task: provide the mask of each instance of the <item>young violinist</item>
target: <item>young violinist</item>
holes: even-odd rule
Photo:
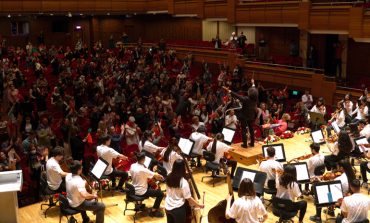
[[[232,148],[223,142],[224,138],[224,135],[221,133],[217,133],[214,139],[211,143],[209,143],[207,147],[207,151],[209,151],[215,154],[215,160],[212,162],[219,164],[221,159],[224,158],[224,154],[230,151]],[[232,167],[230,175],[232,179],[233,177],[236,169],[237,163],[235,160],[226,159],[226,165]]]
[[[124,183],[127,179],[128,177],[128,173],[126,172],[115,169],[112,165],[112,162],[113,158],[118,158],[123,160],[127,160],[129,159],[125,156],[119,153],[109,146],[111,142],[111,137],[108,135],[102,136],[101,143],[101,145],[97,146],[97,153],[98,157],[103,159],[108,162],[109,165],[104,173],[104,175],[108,176],[112,181],[112,187],[115,188],[116,186],[116,177],[120,178],[118,185],[116,189],[119,190],[123,191],[122,187]]]
[[[297,182],[297,173],[296,169],[294,165],[289,165],[289,164],[285,166],[284,167],[284,172],[280,175],[279,175],[279,171],[276,172],[278,175],[276,178],[276,184],[277,192],[276,197],[293,201],[294,205],[293,204],[292,211],[300,210],[299,211],[299,223],[302,223],[306,212],[307,206],[307,202],[303,200],[297,201],[294,200],[302,195]]]
[[[337,107],[338,107],[336,111],[332,114],[332,118],[329,121],[330,123],[334,123],[341,129],[345,126],[346,122],[345,123],[346,115],[346,111],[343,107],[343,103],[339,102],[338,101]],[[327,135],[330,136],[331,136],[331,132],[333,129],[333,128],[332,124],[331,124],[326,128],[327,132]]]
[[[104,203],[98,202],[94,200],[98,198],[96,194],[91,194],[86,191],[86,181],[80,176],[82,172],[82,166],[80,161],[74,160],[70,166],[71,174],[66,175],[66,189],[68,202],[71,207],[77,210],[83,211],[81,213],[83,219],[83,223],[89,223],[90,221],[89,217],[87,216],[86,211],[93,211],[96,215],[96,223],[104,223],[104,217],[105,207]]]
[[[51,158],[47,160],[46,167],[47,182],[49,189],[50,189],[55,192],[61,192],[66,190],[65,181],[65,177],[66,177],[68,173],[63,171],[60,166],[59,162],[63,160],[64,154],[64,149],[61,147],[55,147],[51,152]]]
[[[324,99],[321,97],[320,97],[317,102],[311,109],[310,111],[312,112],[319,113],[320,113],[325,116],[326,114],[326,108],[324,104]]]
[[[336,220],[337,223],[363,222],[369,219],[368,216],[368,212],[370,209],[370,199],[366,196],[360,193],[360,181],[357,179],[353,179],[350,183],[350,188],[353,193],[352,195],[343,198],[343,200],[340,208],[341,210],[342,216],[338,216]]]
[[[332,154],[330,155],[325,156],[325,165],[328,171],[329,170],[330,170],[337,165],[338,162],[348,156],[353,149],[353,144],[349,135],[346,131],[341,131],[338,136],[338,141],[334,143],[327,143],[329,149]]]
[[[192,197],[189,184],[185,178],[186,174],[185,161],[181,159],[176,159],[173,164],[173,169],[167,177],[166,182],[167,187],[166,190],[165,207],[167,219],[167,223],[185,223],[188,216],[186,216],[186,210],[185,203],[188,202],[190,206],[192,206],[200,208],[204,208],[204,205],[199,203]]]
[[[199,156],[203,155],[203,148],[208,141],[212,140],[213,139],[207,136],[206,137],[205,131],[206,133],[206,129],[204,126],[200,126],[197,130],[190,135],[189,139],[193,140],[194,142],[194,147],[192,151],[193,154],[195,155],[199,155]],[[201,165],[200,157],[197,157],[197,166],[200,167]]]
[[[366,118],[368,115],[368,108],[366,104],[367,102],[365,98],[360,100],[359,99],[356,109],[352,112],[351,116],[354,116],[352,115],[356,114],[356,116],[354,120],[351,122],[354,124],[359,124],[357,123],[361,120],[366,120]]]
[[[239,223],[257,223],[261,222],[260,217],[262,215],[262,222],[266,221],[268,217],[268,214],[261,200],[256,195],[253,182],[248,178],[244,178],[240,183],[238,191],[238,197],[231,206],[232,195],[228,195],[227,200],[227,206],[225,215],[227,219],[233,218]]]
[[[164,180],[163,176],[150,170],[144,165],[145,159],[145,153],[141,152],[140,151],[137,155],[137,163],[132,164],[130,170],[130,174],[132,178],[132,183],[135,189],[135,194],[141,196],[155,197],[155,202],[149,216],[156,217],[162,217],[165,215],[159,210],[160,204],[164,196],[163,192],[159,189],[155,190],[148,188],[148,179],[153,179],[162,181]]]
[[[168,175],[171,171],[172,172],[174,162],[178,159],[182,159],[182,157],[180,154],[181,151],[177,144],[178,144],[178,140],[174,137],[173,137],[170,142],[168,146],[168,147],[163,150],[162,149],[161,155],[163,158],[163,166],[166,170]]]
[[[278,170],[283,171],[283,167],[281,163],[275,160],[275,152],[276,152],[274,147],[270,146],[271,147],[268,147],[266,151],[268,156],[266,160],[261,162],[259,167],[260,171],[267,173],[267,179],[265,185],[266,187],[269,180],[274,180],[276,179],[276,175],[275,171]]]
[[[140,151],[146,153],[144,154],[152,159],[151,165],[148,168],[153,171],[153,167],[156,166],[158,170],[163,176],[167,175],[167,171],[165,171],[165,169],[160,163],[158,160],[158,155],[166,148],[164,147],[160,147],[153,144],[154,134],[151,130],[146,130],[143,135],[142,139],[139,143],[139,149]]]
[[[316,143],[312,143],[310,146],[312,156],[307,160],[307,164],[309,175],[312,180],[315,180],[316,176],[315,175],[315,169],[320,166],[324,165],[324,159],[325,159],[324,155],[323,155],[319,153],[320,149],[320,145]],[[305,189],[304,193],[305,195],[309,194],[309,183],[305,184]]]

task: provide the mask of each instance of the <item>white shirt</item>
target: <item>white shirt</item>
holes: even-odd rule
[[[188,182],[183,178],[182,178],[180,183],[180,187],[179,188],[175,188],[169,187],[167,185],[166,192],[165,205],[165,209],[170,211],[176,208],[178,208],[184,205],[186,199],[189,199],[191,196],[190,188]]]
[[[339,142],[335,142],[333,143],[327,143],[327,146],[329,150],[333,155],[337,156],[339,152],[338,143]]]
[[[139,145],[139,149],[140,151],[144,150],[153,154],[157,153],[156,152],[162,148],[163,147],[159,147],[155,145],[151,142],[147,140],[146,140],[144,144],[144,146],[142,146],[142,141],[140,141]]]
[[[258,218],[260,216],[267,214],[266,210],[262,202],[257,196],[253,197],[247,196],[243,196],[243,197],[236,199],[229,210],[227,210],[227,215],[232,218],[236,220],[236,222],[241,223],[258,223],[260,222]]]
[[[178,152],[172,151],[171,152],[169,155],[168,162],[165,162],[163,159],[163,166],[166,170],[168,175],[171,171],[172,172],[173,163],[178,159],[182,159],[182,156],[177,153]],[[167,149],[167,148],[163,150],[162,151],[160,155],[161,155],[163,158],[165,153]]]
[[[213,162],[218,164],[220,161],[220,159],[224,157],[224,153],[228,151],[231,147],[224,143],[219,141],[217,141],[216,146],[215,160]],[[213,141],[207,145],[207,151],[211,152],[212,148],[214,142]]]
[[[360,131],[359,135],[360,133],[360,136],[365,136],[366,138],[370,138],[370,124],[368,124]]]
[[[113,149],[105,145],[99,145],[101,146],[97,146],[97,154],[100,159],[100,157],[102,158],[109,163],[109,164],[104,174],[107,175],[111,174],[113,172],[112,161],[113,158],[116,158],[121,154],[119,153]]]
[[[206,142],[211,139],[207,136],[201,133],[195,132],[194,132],[190,135],[189,139],[193,140],[194,142],[194,146],[192,152],[192,153],[200,155],[202,155],[202,153],[203,147]]]
[[[279,198],[288,199],[294,201],[294,199],[301,196],[301,192],[299,188],[298,183],[294,182],[291,184],[287,186],[287,188],[284,187],[280,185],[279,178],[280,177],[276,177],[276,182],[277,192],[276,196]]]
[[[236,124],[238,121],[237,117],[235,116],[237,115],[229,116],[231,115],[226,115],[225,120],[225,126],[232,129],[236,129]]]
[[[311,107],[313,100],[312,95],[308,94],[310,95],[303,94],[305,95],[302,95],[302,101],[306,106],[307,108]]]
[[[281,163],[277,161],[272,159],[267,159],[269,160],[263,161],[261,162],[259,167],[260,171],[267,173],[267,179],[265,183],[265,186],[267,186],[267,182],[268,180],[272,180],[276,178],[276,175],[275,170],[283,170],[283,167]]]
[[[342,223],[350,223],[363,221],[367,219],[368,219],[368,210],[370,210],[370,200],[366,195],[359,193],[354,193],[354,194],[350,196],[344,197],[341,207],[341,211],[348,213],[347,218],[343,219]]]
[[[76,207],[80,206],[85,200],[84,196],[83,198],[81,194],[81,193],[86,192],[85,183],[85,182],[79,175],[75,175],[69,174],[66,177],[66,186],[67,198],[70,206],[75,208]]]
[[[142,195],[146,193],[148,186],[148,179],[152,179],[155,174],[155,173],[147,168],[143,165],[138,163],[134,163],[136,164],[132,164],[130,169],[130,173],[132,180],[132,185],[134,186],[136,195]]]
[[[355,119],[361,120],[365,120],[368,113],[368,107],[366,106],[361,110],[357,105],[357,108],[353,111],[351,115],[354,115],[356,112],[357,114]]]
[[[347,111],[348,114],[351,114],[353,111],[353,102],[351,101],[348,102],[350,103],[343,102],[343,106]]]
[[[342,175],[335,178],[335,180],[337,180],[341,181],[342,188],[343,194],[343,196],[346,196],[349,191],[349,186],[348,179],[345,173],[342,174]]]
[[[316,167],[323,165],[324,165],[324,162],[325,156],[319,153],[317,154],[308,159],[307,164],[309,175],[311,178],[315,176],[314,172]]]
[[[57,160],[53,157],[49,159],[46,164],[47,182],[50,189],[54,190],[58,190],[59,187],[62,182],[62,175],[61,175],[63,171],[60,166]]]
[[[345,115],[343,109],[339,114],[335,121],[338,126],[338,127],[343,128],[341,127],[345,126],[346,122],[345,124]]]
[[[310,111],[312,112],[321,113],[323,115],[327,114],[326,113],[326,107],[324,106],[322,110],[324,112],[321,112],[321,111],[315,104]]]

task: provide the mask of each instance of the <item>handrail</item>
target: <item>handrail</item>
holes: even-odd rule
[[[327,2],[320,2],[310,1],[312,2],[312,6],[316,6],[317,4],[317,6],[326,5],[353,5],[363,3],[362,1],[357,1],[349,2],[345,0],[338,0],[332,1],[328,0]]]
[[[310,68],[306,67],[302,67],[287,65],[273,63],[261,62],[246,60],[249,63],[260,65],[272,66],[276,67],[280,67],[294,69],[299,70],[312,71],[316,73],[319,73],[324,74],[324,70],[322,69]]]

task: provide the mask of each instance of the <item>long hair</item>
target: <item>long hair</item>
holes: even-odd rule
[[[178,159],[174,162],[172,172],[167,176],[166,180],[166,184],[168,187],[175,188],[180,188],[181,184],[180,186],[181,179],[185,177],[186,174],[185,161],[181,159]]]
[[[222,133],[217,133],[213,141],[211,151],[213,154],[216,154],[217,142],[219,140],[223,140],[224,137]]]
[[[339,161],[338,165],[343,168],[344,172],[346,175],[349,183],[353,181],[353,180],[357,178],[356,177],[353,169],[348,159],[344,159]]]
[[[238,191],[238,196],[241,197],[246,196],[250,196],[254,197],[256,196],[256,192],[255,191],[253,182],[248,178],[244,178],[240,183]]]
[[[346,131],[342,131],[339,133],[338,140],[338,147],[339,151],[344,153],[345,154],[349,154],[351,151],[353,147],[353,145],[349,135]]]
[[[169,143],[169,144],[164,154],[163,158],[164,162],[168,162],[169,160],[169,156],[174,149],[177,144],[177,140],[174,136]]]
[[[142,142],[142,146],[143,148],[146,141],[147,141],[152,134],[152,131],[150,130],[146,130],[143,135],[142,137],[142,141],[141,144]]]
[[[279,184],[285,188],[292,187],[293,183],[297,181],[297,174],[296,169],[294,165],[286,165],[284,168],[284,173],[281,175],[279,183],[281,183]]]

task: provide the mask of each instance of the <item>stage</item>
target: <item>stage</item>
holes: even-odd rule
[[[235,144],[231,145],[233,149],[233,151],[230,151],[229,154],[231,155],[232,159],[237,161],[238,163],[243,164],[247,166],[252,165],[257,163],[257,161],[256,161],[258,156],[262,156],[262,144],[258,143],[256,143],[254,147],[243,148],[241,145],[243,143],[237,143],[239,144]]]

